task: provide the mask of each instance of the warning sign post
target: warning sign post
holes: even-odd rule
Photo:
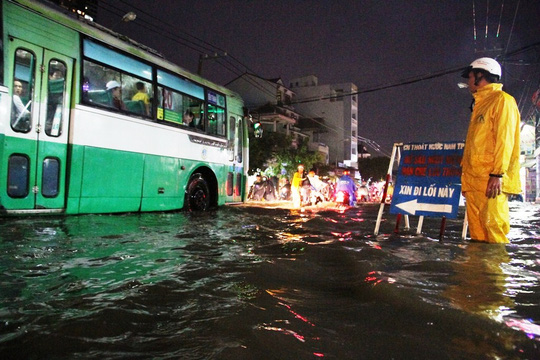
[[[457,218],[461,194],[461,164],[465,142],[437,142],[435,143],[423,143],[395,144],[387,177],[392,173],[394,158],[398,161],[398,167],[392,200],[389,213],[398,214],[398,219],[404,214],[406,225],[408,229],[408,215],[420,216],[418,233],[419,233],[424,216],[433,217],[443,217],[443,224],[446,218]],[[383,208],[382,203],[375,231],[377,235]]]
[[[460,165],[464,147],[464,142],[422,143],[403,144],[401,158],[399,163],[390,212],[394,214],[398,213],[424,216],[456,218],[461,194],[461,169]]]

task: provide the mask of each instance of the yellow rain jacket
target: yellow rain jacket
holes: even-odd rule
[[[473,95],[475,99],[475,104],[468,131],[462,163],[462,191],[465,193],[470,234],[472,239],[494,243],[508,243],[506,236],[510,228],[507,195],[520,193],[521,189],[519,174],[520,136],[520,115],[514,98],[508,94],[502,91],[502,84],[488,84],[478,89]],[[490,174],[502,175],[502,194],[493,199],[487,198],[485,194]]]
[[[519,173],[520,167],[519,161],[520,149],[520,116],[516,102],[514,98],[502,90],[502,84],[492,83],[479,88],[473,95],[475,103],[466,139],[466,144],[462,161],[462,192],[475,191],[485,192],[489,178],[489,174],[503,174],[502,191],[508,194],[520,194],[521,188]]]

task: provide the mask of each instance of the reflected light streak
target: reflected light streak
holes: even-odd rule
[[[347,237],[351,235],[353,233],[349,232],[343,233],[335,232],[331,232],[332,235],[339,237]]]
[[[295,316],[295,318],[297,318],[303,321],[312,326],[316,326],[314,324],[310,322],[307,318],[299,314],[293,310],[292,310],[291,306],[281,302],[279,302],[279,304],[287,308],[289,312]]]
[[[383,279],[379,279],[374,275],[378,275],[376,271],[372,271],[367,274],[369,275],[365,277],[364,281],[373,285],[377,285],[383,281]]]
[[[262,329],[272,331],[280,332],[285,334],[294,336],[296,339],[302,342],[306,342],[305,337],[299,334],[294,331],[289,329],[285,329],[277,327],[267,326],[260,326],[259,329]]]
[[[351,236],[352,232],[341,233],[337,232],[331,232],[332,235],[338,237],[339,239],[337,240],[342,241],[351,240]]]
[[[282,232],[278,234],[279,238],[279,242],[282,244],[290,242],[303,242],[303,237],[302,235],[294,234],[283,232]]]
[[[514,319],[510,319],[505,321],[505,324],[510,327],[525,332],[530,339],[534,339],[536,335],[537,336],[540,336],[540,326],[533,323],[528,320]]]
[[[371,242],[366,243],[370,246],[375,249],[380,250],[383,248],[377,244],[370,241]]]
[[[278,299],[279,300],[278,304],[286,308],[289,312],[295,316],[295,318],[299,319],[312,326],[316,326],[305,317],[293,310],[291,306],[285,303],[286,300],[278,296],[277,293],[280,290],[267,290],[269,289],[265,290],[268,294]]]

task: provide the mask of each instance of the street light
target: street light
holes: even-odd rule
[[[131,11],[127,13],[122,17],[122,21],[124,22],[128,22],[133,21],[136,19],[136,14],[133,12]]]

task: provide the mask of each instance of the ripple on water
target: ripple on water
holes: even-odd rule
[[[381,235],[372,235],[378,206],[358,207],[339,212],[323,210],[302,213],[279,209],[228,207],[200,216],[183,213],[84,216],[41,219],[17,219],[0,225],[0,350],[5,358],[172,358],[195,359],[270,358],[274,359],[326,357],[336,359],[361,358],[450,358],[533,358],[538,352],[540,316],[538,207],[512,206],[512,211],[520,216],[513,218],[512,244],[503,247],[460,241],[461,224],[449,219],[445,239],[438,240],[440,221],[426,219],[421,236],[412,231],[393,234],[394,220],[389,216],[381,225]]]

